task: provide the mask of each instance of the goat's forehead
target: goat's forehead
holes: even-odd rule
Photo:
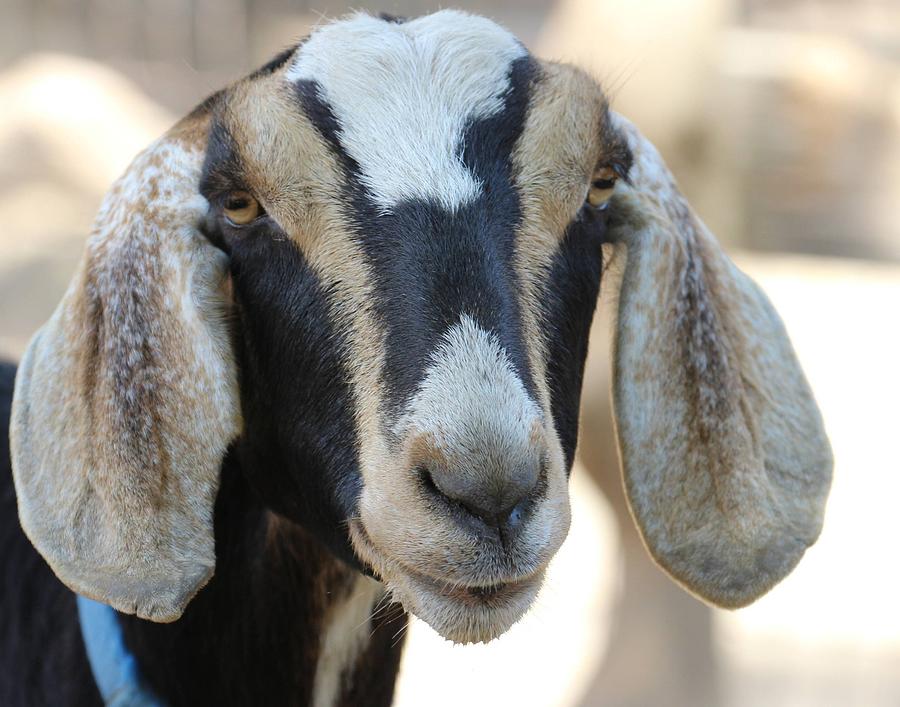
[[[478,70],[477,61],[493,61],[493,55],[505,54],[508,62],[526,51],[516,37],[499,25],[485,18],[453,10],[445,10],[401,23],[360,13],[343,20],[330,23],[315,30],[299,48],[292,60],[291,70],[308,76],[309,70],[334,76],[346,67],[346,62],[359,62],[376,71],[380,68],[386,71],[428,68],[421,65],[422,60],[434,62],[432,69],[439,70],[460,61],[468,63],[471,70]],[[411,62],[409,67],[400,67],[403,62]]]
[[[421,199],[435,202],[453,209],[478,197],[479,181],[458,157],[467,127],[502,112],[510,89],[514,64],[528,59],[528,52],[512,34],[489,20],[453,11],[445,11],[400,24],[362,14],[320,28],[300,47],[284,74],[285,80],[307,89],[333,115],[341,148],[358,166],[361,180],[377,206],[388,210],[400,202]]]
[[[610,124],[604,92],[593,79],[573,66],[535,60],[511,33],[488,20],[455,11],[445,11],[400,24],[362,14],[320,28],[298,46],[221,94],[214,106],[206,168],[206,190],[250,189],[293,235],[304,242],[320,229],[323,208],[333,226],[361,214],[404,214],[414,204],[439,218],[478,209],[509,225],[518,221],[517,194],[524,189],[561,219],[574,213],[584,196],[588,176],[619,142]],[[354,214],[347,213],[350,196]]]

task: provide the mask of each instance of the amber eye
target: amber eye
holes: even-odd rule
[[[236,191],[228,194],[223,203],[223,209],[226,217],[233,225],[244,225],[248,224],[257,218],[261,212],[261,208],[258,201],[250,194],[244,191]]]
[[[616,171],[609,167],[603,167],[595,172],[587,195],[586,200],[593,208],[604,208],[613,193],[617,177]]]

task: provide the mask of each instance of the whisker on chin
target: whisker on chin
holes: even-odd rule
[[[392,642],[392,648],[396,647],[403,638],[409,627],[409,620],[393,635]]]

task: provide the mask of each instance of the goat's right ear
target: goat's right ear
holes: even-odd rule
[[[208,119],[190,117],[137,157],[105,198],[77,274],[52,317],[30,342],[17,376],[10,436],[20,521],[29,538],[61,580],[78,593],[141,617],[161,622],[175,620],[214,572],[213,510],[222,458],[241,428],[236,370],[227,322],[230,303],[225,286],[227,258],[197,230],[208,206],[198,191]]]
[[[614,396],[617,430],[630,507],[652,556],[678,581],[709,602],[732,609],[752,602],[788,574],[819,535],[831,480],[832,458],[822,419],[781,320],[763,292],[731,262],[685,200],[655,148],[621,115],[613,118],[634,157],[628,183],[618,187],[610,217],[612,241],[625,250],[625,265],[619,297],[614,364]]]

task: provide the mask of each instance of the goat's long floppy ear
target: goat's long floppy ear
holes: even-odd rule
[[[21,523],[27,535],[62,581],[76,592],[155,621],[174,621],[213,573],[215,561],[212,516],[221,461],[240,424],[235,365],[227,328],[226,259],[196,228],[206,213],[206,201],[197,193],[205,141],[205,120],[188,119],[139,156],[106,196],[80,266],[55,314],[30,342],[17,376],[11,428],[12,460]]]
[[[819,534],[831,478],[832,458],[821,417],[780,318],[759,287],[735,267],[681,195],[657,151],[626,119],[613,115],[616,126],[625,134],[634,158],[629,184],[618,185],[612,219],[612,239],[625,250],[625,265],[619,298],[614,355],[614,399],[617,431],[630,506],[648,548],[657,562],[690,591],[717,605],[733,608],[751,603],[789,573]]]

